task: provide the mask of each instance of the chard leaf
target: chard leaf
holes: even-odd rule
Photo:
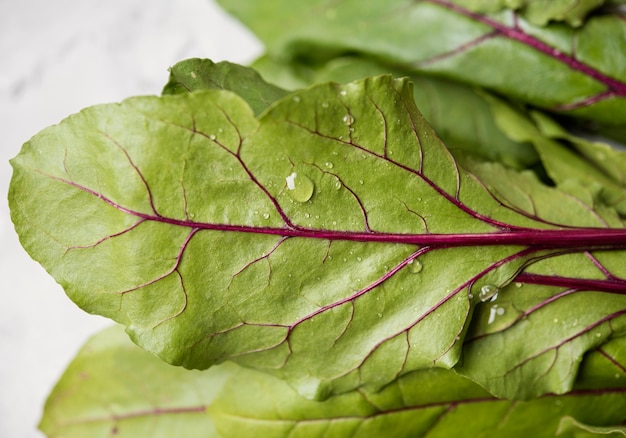
[[[623,423],[626,418],[626,361],[601,350],[588,353],[581,367],[587,371],[578,382],[576,390],[561,396],[551,395],[525,402],[496,399],[474,383],[449,370],[433,369],[409,373],[378,392],[354,391],[319,402],[304,399],[283,381],[269,375],[227,363],[203,372],[182,370],[165,364],[132,344],[119,327],[113,327],[93,337],[68,367],[47,401],[40,428],[49,436],[109,436],[132,437],[143,436],[264,437],[371,436],[421,437],[463,436],[552,437],[558,432],[563,437],[574,437],[584,430],[589,435],[623,431]],[[626,351],[625,337],[609,342],[615,351]],[[585,390],[582,383],[595,389]]]
[[[173,367],[159,360],[130,342],[120,326],[114,326],[93,336],[77,354],[47,399],[39,428],[49,437],[77,438],[114,436],[122,438],[183,436],[188,437],[215,437],[219,436],[206,410],[232,373],[227,366],[215,367],[210,374]]]
[[[601,293],[626,288],[622,268],[626,230],[611,224],[589,206],[551,216],[528,194],[528,210],[502,199],[471,174],[460,168],[415,107],[409,81],[383,76],[343,85],[321,84],[279,100],[257,118],[243,99],[220,89],[173,96],[132,98],[120,104],[94,106],[35,136],[12,162],[14,172],[10,192],[11,215],[24,248],[63,286],[71,299],[88,312],[101,314],[126,325],[132,340],[168,362],[190,368],[205,368],[228,359],[280,375],[308,397],[320,399],[360,387],[376,390],[410,371],[435,366],[450,368],[459,361],[473,308],[513,280],[527,265],[555,257],[551,287],[569,279],[568,263],[555,256],[603,250],[606,255],[594,272],[607,276],[604,282],[578,274],[574,277]],[[573,370],[586,349],[596,345],[586,337],[576,352],[554,366]],[[540,378],[534,393],[562,392],[565,387]],[[554,191],[549,199],[557,205],[569,195]],[[516,351],[515,361],[529,360],[524,349]],[[538,379],[529,372],[523,379]]]
[[[240,19],[263,40],[271,56],[291,62],[304,60],[310,63],[323,62],[347,53],[370,57],[401,68],[444,77],[479,86],[550,111],[593,120],[615,126],[623,126],[626,121],[626,22],[618,13],[592,16],[578,29],[559,24],[543,27],[534,25],[512,13],[501,12],[490,14],[474,12],[461,5],[468,3],[443,0],[368,2],[345,0],[330,3],[324,0],[312,1],[284,1],[279,4],[231,0],[221,2],[224,8]]]
[[[257,115],[267,108],[270,104],[286,95],[287,91],[283,90],[264,81],[255,70],[225,61],[214,64],[211,60],[194,58],[179,62],[170,68],[170,78],[163,90],[163,94],[177,94],[206,89],[222,89],[234,92],[244,99]]]

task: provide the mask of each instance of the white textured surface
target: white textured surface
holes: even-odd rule
[[[8,160],[17,154],[21,145],[40,130],[87,106],[121,100],[132,95],[159,94],[168,77],[167,68],[177,61],[193,56],[247,63],[262,51],[261,45],[239,24],[226,15],[210,0],[9,0],[0,0],[0,191],[2,195],[0,208],[0,437],[42,437],[36,429],[47,394],[77,350],[88,337],[110,323],[102,318],[84,313],[69,300],[58,285],[20,247],[10,221],[6,198],[11,172]]]

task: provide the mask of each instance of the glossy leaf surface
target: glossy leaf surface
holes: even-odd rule
[[[118,326],[99,334],[89,341],[63,375],[47,402],[41,427],[48,436],[81,437],[117,436],[122,437],[167,436],[238,437],[315,437],[342,436],[363,437],[382,436],[431,438],[454,436],[559,437],[597,436],[622,436],[623,428],[619,426],[626,418],[626,363],[621,356],[612,355],[611,350],[626,352],[623,337],[587,355],[582,366],[585,371],[572,392],[561,396],[547,396],[526,402],[515,402],[495,399],[477,385],[449,370],[433,369],[407,374],[377,393],[355,391],[320,402],[303,399],[286,383],[267,374],[239,367],[228,363],[203,372],[182,370],[165,364],[132,344]]]
[[[285,97],[258,118],[244,101],[230,92],[212,90],[177,96],[132,98],[118,105],[94,106],[35,136],[12,162],[15,171],[10,194],[12,216],[24,247],[49,271],[80,307],[123,323],[135,342],[167,361],[191,368],[205,368],[228,359],[281,375],[307,397],[322,398],[359,387],[378,389],[410,371],[435,366],[450,368],[461,359],[463,340],[476,304],[491,299],[529,264],[545,267],[532,274],[546,277],[553,288],[581,280],[592,293],[584,294],[579,309],[600,302],[616,314],[600,338],[581,335],[605,322],[604,316],[592,316],[581,333],[557,331],[545,339],[576,350],[553,367],[558,378],[542,380],[544,364],[526,366],[524,374],[492,388],[489,379],[480,383],[501,395],[522,398],[547,392],[568,391],[583,353],[622,329],[625,320],[623,248],[626,244],[626,231],[614,210],[595,211],[591,205],[534,181],[529,192],[521,183],[504,197],[459,167],[416,108],[408,81],[382,76],[345,85],[323,84]],[[528,363],[535,352],[517,348],[511,360]],[[520,380],[538,381],[530,393],[515,392]],[[554,317],[541,315],[526,322],[538,330]],[[582,263],[586,270],[571,270]],[[540,294],[547,306],[553,302]]]

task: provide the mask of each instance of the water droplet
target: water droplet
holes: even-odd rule
[[[498,307],[496,311],[497,315],[501,316],[504,315],[505,311],[506,311],[505,308],[501,307]]]
[[[554,322],[555,324],[559,322],[559,319],[558,318],[554,318],[553,320],[553,324]]]
[[[355,120],[354,121],[354,117],[350,114],[345,114],[342,119],[343,123],[349,126],[353,124]]]
[[[408,262],[408,264],[410,272],[415,274],[421,272],[423,267],[422,263],[418,260],[417,259],[413,259]]]
[[[306,218],[310,218],[310,214],[309,213],[305,213],[304,216]]]
[[[294,172],[285,178],[288,190],[288,194],[292,200],[302,203],[308,201],[312,197],[314,189],[314,183],[307,177],[303,175],[300,175]]]
[[[345,96],[347,95],[347,91],[345,90],[341,90],[340,93],[341,96]]]
[[[299,96],[294,96],[293,98],[293,102],[298,103],[302,100],[301,99]]]
[[[337,190],[341,189],[342,185],[341,181],[337,178],[335,182],[335,186],[334,184],[336,190]]]
[[[499,290],[497,286],[488,284],[482,286],[479,293],[479,299],[483,302],[489,301],[493,301],[498,298],[497,297]]]
[[[363,180],[359,180],[359,184],[363,185],[364,183],[364,181]]]
[[[495,320],[497,314],[499,314],[498,312],[499,308],[498,305],[493,305],[490,309],[489,315],[488,319],[487,324],[492,324]]]
[[[270,214],[268,213],[264,213],[263,216],[264,219],[268,220],[270,216]]]
[[[337,221],[333,221],[332,224],[333,225],[337,225]]]
[[[344,257],[343,260],[345,262],[347,262],[347,258]]]
[[[515,282],[515,284],[514,284],[516,288],[520,288],[524,285],[520,282]]]
[[[329,169],[332,169],[334,166],[335,165],[331,162],[325,162],[325,167]]]
[[[471,293],[468,294],[468,299],[471,300],[474,298],[473,294]]]
[[[210,134],[209,137],[210,140],[215,141],[216,139],[216,135],[212,134]]]
[[[194,213],[190,213],[189,216],[189,218],[193,219],[195,216],[195,214]]]
[[[356,261],[360,261],[358,262],[362,261],[362,258],[360,257],[355,258],[358,260]]]
[[[599,338],[600,337],[603,335],[599,332],[594,335]]]
[[[378,313],[377,316],[380,318],[382,318],[383,314],[382,313]]]

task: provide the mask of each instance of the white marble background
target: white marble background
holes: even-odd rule
[[[0,437],[42,437],[36,428],[48,393],[78,349],[88,337],[110,323],[105,319],[84,313],[67,298],[60,287],[21,249],[10,221],[6,199],[11,173],[8,160],[17,154],[22,144],[40,130],[87,106],[121,100],[132,95],[159,94],[168,77],[167,68],[179,60],[192,57],[207,57],[211,59],[247,63],[263,51],[260,43],[242,26],[227,15],[211,0],[0,0],[0,193],[0,357]]]

